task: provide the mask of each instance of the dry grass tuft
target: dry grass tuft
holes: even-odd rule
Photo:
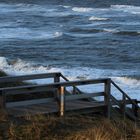
[[[112,121],[109,121],[109,120],[102,117],[96,116],[97,117],[85,116],[68,116],[64,118],[62,118],[54,116],[46,116],[42,115],[30,116],[28,115],[24,118],[22,118],[22,123],[11,121],[10,120],[8,127],[4,129],[6,133],[1,137],[6,138],[13,140],[63,140],[113,140],[125,140],[129,138],[129,140],[134,140],[132,136],[134,136],[136,131],[133,127],[131,121],[127,121],[126,125],[127,127],[126,131],[124,131],[122,120],[116,119],[115,118],[116,122]],[[140,131],[138,132],[137,130],[137,137],[139,137]]]

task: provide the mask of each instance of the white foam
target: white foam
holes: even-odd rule
[[[61,32],[55,32],[54,35],[55,37],[59,37],[63,35],[63,33]]]
[[[111,33],[117,33],[119,31],[116,29],[109,29],[105,28],[104,30],[103,28],[103,31]]]
[[[63,5],[58,5],[61,6],[67,9],[68,8],[72,7],[71,6]]]
[[[89,12],[93,10],[93,8],[89,8],[79,7],[73,7],[72,10],[76,12]]]
[[[114,78],[117,82],[130,86],[136,87],[140,87],[140,80],[134,79],[136,78],[122,77],[118,77]]]
[[[107,18],[105,18],[92,16],[88,19],[94,21],[104,21],[109,19]]]
[[[44,5],[30,4],[18,3],[20,4],[0,4],[0,9],[2,13],[6,13],[17,12],[36,12],[34,13],[39,12],[43,12],[41,11],[46,12],[48,12],[46,13],[51,12],[58,10],[57,9],[57,8],[53,6],[53,7],[49,5],[50,6]]]
[[[125,5],[111,5],[111,9],[116,10],[117,10],[130,13],[135,14],[140,14],[140,7],[139,6]]]
[[[50,39],[59,37],[63,35],[64,34],[60,31],[48,31],[44,32],[46,31],[37,30],[33,30],[26,28],[1,28],[0,31],[0,39],[22,39],[31,40],[46,39]]]

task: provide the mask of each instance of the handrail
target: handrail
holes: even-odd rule
[[[119,86],[115,83],[113,83],[115,82],[111,80],[111,82],[122,94],[130,100],[132,104],[136,106],[138,108],[140,107],[136,104],[138,103],[136,103],[132,100],[131,99]]]
[[[61,77],[66,81],[68,82],[69,80],[62,74],[59,76]],[[82,93],[82,91],[78,88],[76,86],[72,86],[80,93]]]
[[[54,78],[55,76],[59,76],[62,74],[58,72],[54,73],[49,73],[35,74],[26,75],[12,76],[8,76],[0,77],[0,83],[4,83],[15,82],[26,80],[30,80],[41,79],[50,78]]]
[[[106,83],[104,82],[108,79],[96,79],[92,80],[94,79],[90,79],[88,80],[84,80],[80,81],[80,80],[75,81],[63,82],[59,82],[46,84],[40,85],[30,85],[18,87],[17,87],[1,88],[1,91],[7,91],[8,94],[8,92],[11,93],[15,93],[16,90],[19,94],[23,93],[34,92],[39,91],[37,92],[42,91],[44,91],[50,88],[57,88],[62,86],[66,87],[76,85],[74,86],[82,85],[93,84]]]
[[[114,97],[115,96],[110,95],[110,98],[121,108],[120,102]]]

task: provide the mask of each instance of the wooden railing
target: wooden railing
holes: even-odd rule
[[[119,86],[114,83],[110,78],[100,79],[94,79],[84,80],[78,81],[80,80],[74,81],[70,81],[60,73],[48,73],[46,74],[37,74],[33,75],[17,76],[11,76],[1,77],[0,79],[0,83],[22,81],[40,79],[49,78],[53,78],[54,82],[52,83],[40,85],[25,85],[17,87],[13,87],[1,88],[0,91],[0,99],[1,107],[10,108],[11,107],[30,105],[43,103],[47,103],[57,101],[58,103],[59,113],[62,117],[65,113],[65,102],[69,101],[93,98],[93,97],[102,96],[104,97],[104,101],[103,101],[106,107],[105,111],[106,115],[109,119],[111,116],[111,109],[112,105],[118,105],[120,109],[121,109],[123,113],[126,112],[126,106],[127,104],[131,104],[135,115],[137,115],[138,106],[135,100],[133,100],[123,91],[119,88]],[[40,99],[36,99],[21,101],[11,102],[7,102],[6,100],[7,96],[12,95],[17,95],[34,93],[38,93],[45,92],[49,90],[51,90],[55,93],[53,97],[51,97]],[[104,84],[104,90],[100,92],[87,94],[80,94],[83,93],[77,86],[89,85],[90,84]],[[111,93],[111,85],[115,86],[120,92],[121,93],[123,98],[120,101],[115,98]],[[67,86],[68,87],[73,87],[73,93],[77,93],[78,91],[78,94],[71,94],[67,96],[65,95]],[[60,79],[63,78],[65,81],[62,82]]]
[[[73,86],[73,94],[83,94],[81,90],[75,86]],[[69,82],[69,79],[65,77],[65,76],[61,74],[60,78],[61,78],[66,81]]]
[[[8,76],[0,77],[0,84],[3,83],[18,82],[29,80],[41,79],[50,78],[54,78],[54,82],[57,82],[58,77],[62,76],[61,75],[61,73],[45,73],[43,74],[36,74],[26,75],[12,76]]]
[[[131,108],[133,112],[135,115],[136,117],[138,114],[137,115],[138,111],[139,108],[137,100],[132,100],[131,97],[128,96],[115,82],[111,80],[111,84],[119,91],[120,91],[120,92],[122,95],[122,102],[120,103],[115,97],[111,95],[111,97],[112,101],[116,103],[119,107],[122,112],[122,113],[126,114],[125,113],[129,115],[129,112],[127,112],[126,107],[128,101],[131,103],[132,107],[133,108]]]
[[[6,97],[9,95],[19,95],[24,94],[37,93],[45,92],[49,90],[53,90],[56,92],[57,90],[57,97],[59,112],[60,115],[63,116],[65,111],[65,102],[67,101],[80,99],[89,98],[100,96],[107,96],[110,94],[106,94],[103,92],[94,93],[88,94],[78,94],[65,96],[65,91],[66,87],[71,87],[80,85],[96,84],[105,83],[106,79],[94,79],[96,80],[91,79],[89,80],[76,81],[62,82],[57,82],[48,84],[38,85],[29,85],[17,87],[13,87],[3,88],[0,89],[2,91],[3,107],[11,107],[22,106],[36,104],[44,103],[48,103],[54,101],[56,101],[56,96],[50,98],[42,99],[36,99],[24,101],[10,102],[7,103],[6,101]],[[109,98],[105,98],[105,102],[107,103],[106,99],[108,99]]]

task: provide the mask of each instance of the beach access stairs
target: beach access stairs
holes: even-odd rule
[[[18,117],[28,114],[32,115],[37,114],[57,114],[61,116],[76,114],[98,113],[102,113],[111,120],[113,110],[117,110],[122,116],[127,117],[139,123],[140,125],[139,114],[139,104],[140,102],[135,99],[130,98],[113,80],[109,78],[81,80],[69,81],[65,76],[60,73],[45,73],[43,74],[22,75],[20,76],[8,76],[0,77],[0,85],[9,85],[6,87],[0,87],[0,108],[5,109],[9,116],[10,115]],[[96,92],[86,93],[86,86],[88,85],[93,86],[93,90],[95,85],[99,85],[102,87],[100,92]],[[36,84],[29,80],[37,80],[40,79],[49,79],[51,82],[44,84]],[[112,88],[116,89],[117,93],[122,98],[118,99],[113,93]],[[84,87],[84,91],[82,91],[80,87]],[[13,87],[12,83],[16,84]]]

